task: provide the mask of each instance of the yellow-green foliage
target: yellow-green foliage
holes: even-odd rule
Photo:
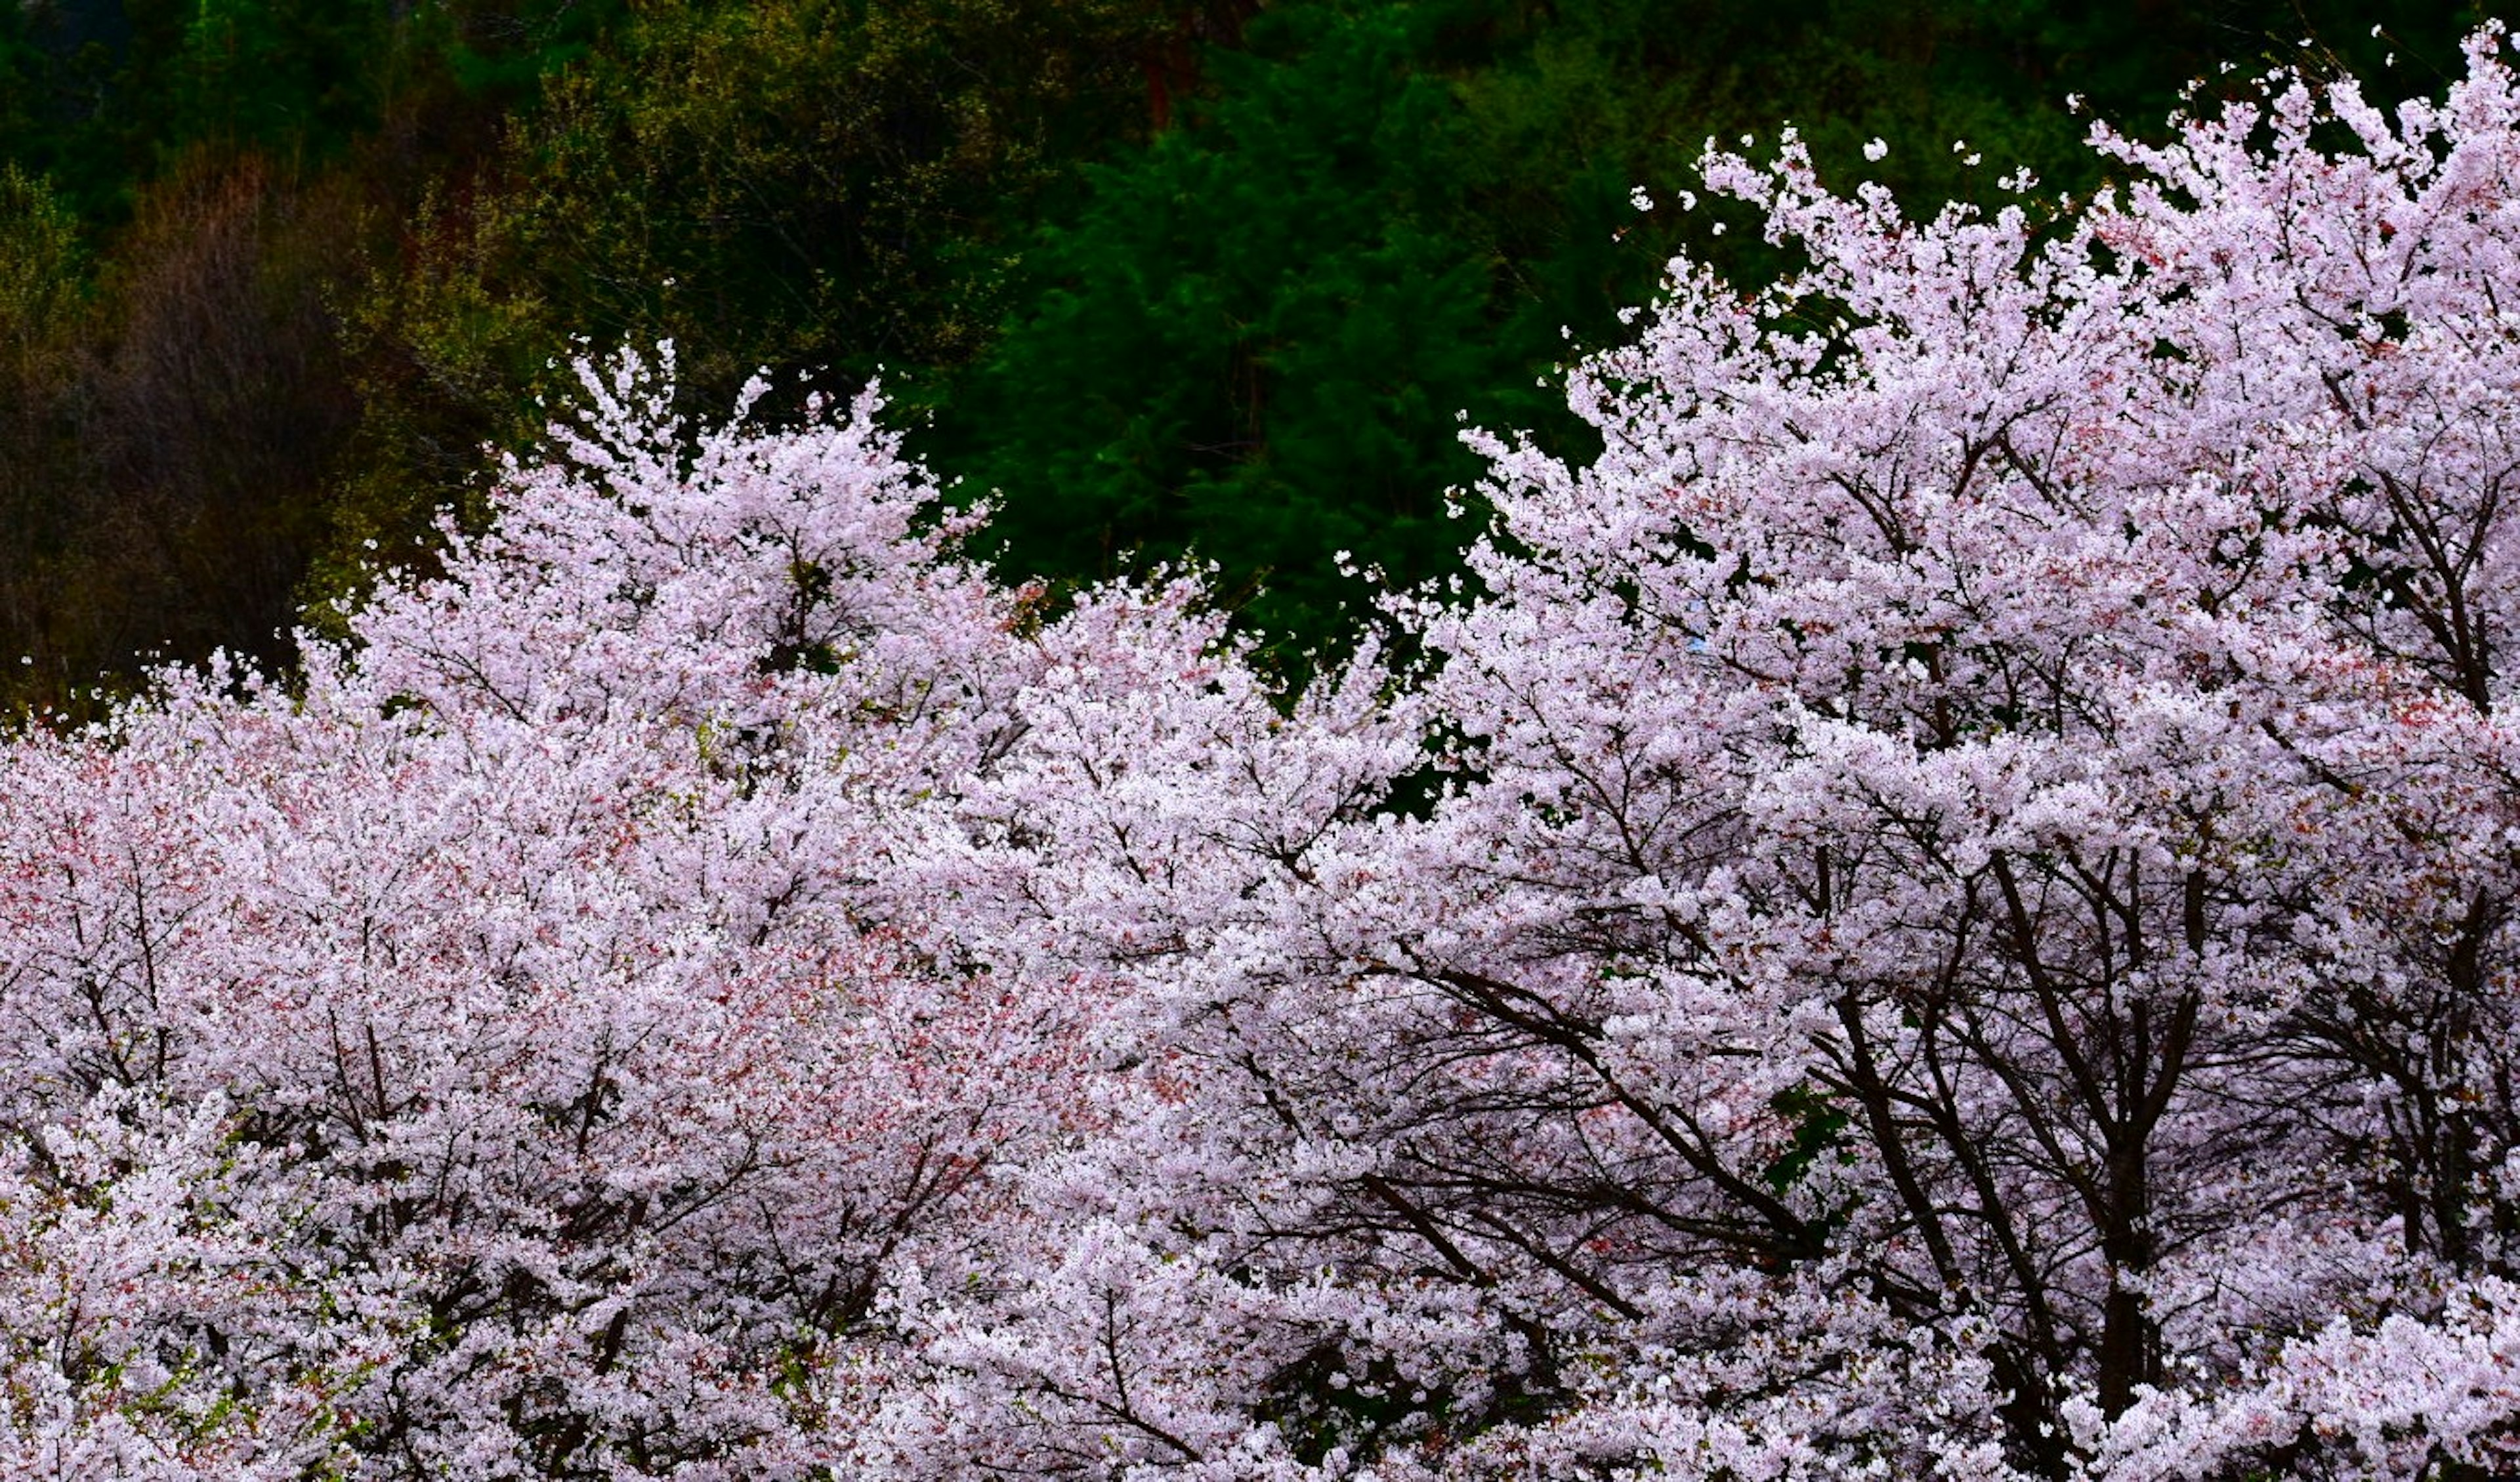
[[[560,371],[578,346],[676,341],[685,388],[701,405],[721,405],[759,367],[849,385],[885,364],[906,371],[915,401],[922,368],[956,365],[977,351],[1008,311],[1006,267],[1082,153],[1125,138],[1144,116],[1145,67],[1187,22],[1156,0],[944,0],[908,6],[813,0],[655,0],[626,17],[616,32],[542,79],[534,106],[513,117],[494,153],[422,198],[394,255],[374,263],[344,318],[362,402],[361,425],[308,592],[320,600],[357,592],[367,563],[410,554],[441,505],[463,506],[488,464],[482,448],[530,440],[572,389]]]

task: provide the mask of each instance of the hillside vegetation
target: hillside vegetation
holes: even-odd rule
[[[1757,282],[1784,265],[1748,231],[1717,239],[1724,216],[1634,207],[1631,191],[1677,192],[1706,142],[1799,123],[1824,174],[1850,172],[1869,139],[1889,146],[1875,175],[1912,205],[1991,196],[1995,175],[2026,163],[2058,193],[2097,183],[2069,94],[2116,119],[2160,120],[2188,81],[2281,62],[2326,75],[2351,67],[2391,96],[2439,91],[2473,7],[2435,3],[2054,6],[1992,0],[61,0],[0,9],[0,702],[82,712],[157,654],[196,660],[220,647],[285,664],[301,607],[321,625],[382,567],[432,561],[440,509],[476,523],[493,450],[525,447],[573,392],[562,369],[576,353],[674,340],[693,404],[717,407],[757,368],[774,373],[772,411],[877,377],[919,423],[912,447],[968,501],[998,493],[994,556],[1008,573],[1068,584],[1192,554],[1282,659],[1345,633],[1358,592],[1337,553],[1405,581],[1457,569],[1465,527],[1446,518],[1446,491],[1477,476],[1459,427],[1532,427],[1581,442],[1558,388],[1569,344],[1608,345],[1682,248]]]

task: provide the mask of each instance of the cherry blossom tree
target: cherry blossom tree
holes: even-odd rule
[[[1825,189],[1791,135],[1771,164],[1711,154],[1707,184],[1757,208],[1803,268],[1755,293],[1683,262],[1634,343],[1579,366],[1571,394],[1606,448],[1580,465],[1496,438],[1474,593],[1393,605],[1418,667],[1387,678],[1375,658],[1282,714],[1228,682],[1161,703],[1043,706],[1002,779],[1002,830],[1041,927],[1145,985],[1144,1111],[1089,1156],[1088,1186],[1162,1190],[1075,1207],[1077,1258],[1034,1278],[1042,1311],[971,1362],[1031,1388],[1032,1446],[1071,1445],[1079,1424],[1144,1469],[1800,1476],[1910,1466],[1957,1476],[2356,1474],[2502,1469],[2520,1439],[2505,1345],[2514,1235],[2514,770],[2507,723],[2520,415],[2520,132],[2501,31],[2485,30],[2446,101],[2378,111],[2350,84],[2284,77],[2149,146],[2099,132],[2121,184],[2078,207],[1908,219],[1879,188]]]
[[[934,913],[887,888],[891,856],[921,839],[922,793],[974,770],[1011,729],[998,696],[1021,675],[1017,597],[995,592],[914,521],[933,493],[874,427],[872,400],[789,433],[685,433],[665,411],[670,382],[627,366],[589,382],[592,416],[542,464],[512,470],[503,517],[485,538],[452,537],[443,579],[388,591],[288,690],[233,674],[179,677],[106,732],[14,742],[0,811],[0,988],[11,1031],[0,1063],[12,1132],[12,1435],[60,1475],[296,1476],[354,1459],[361,1475],[782,1475],[830,1462],[825,1386],[874,1386],[887,1363],[878,1274],[914,1249],[931,1266],[963,1262],[991,1220],[990,1170],[1059,1127],[1091,1010],[1074,993],[1006,993],[930,929]]]
[[[2444,100],[2378,111],[2348,82],[2282,77],[2148,144],[2098,131],[2120,183],[2091,202],[1911,219],[1877,187],[1826,188],[1792,136],[1766,161],[1710,152],[1705,186],[1756,208],[1799,269],[1752,292],[1684,261],[1634,338],[1570,373],[1598,457],[1485,436],[1493,511],[1461,588],[1392,596],[1380,631],[1298,694],[1273,687],[1192,571],[1062,597],[995,586],[867,397],[786,428],[676,419],[669,363],[588,369],[585,418],[508,470],[486,533],[450,532],[440,576],[393,582],[294,678],[180,672],[98,730],[9,739],[0,772],[0,1465],[59,1477],[1089,1477],[1104,1479],[2471,1476],[2509,1470],[2520,1448],[2519,744],[2508,724],[2520,606],[2508,495],[2520,479],[2520,88],[2492,27]]]

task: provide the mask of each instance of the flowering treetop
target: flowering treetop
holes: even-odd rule
[[[1769,163],[1711,154],[1706,183],[1756,207],[1802,267],[1756,293],[1683,262],[1632,343],[1583,363],[1569,388],[1605,449],[1582,464],[1496,437],[1473,592],[1395,595],[1386,635],[1297,696],[1273,691],[1188,576],[1049,599],[993,585],[865,398],[784,430],[677,423],[667,368],[589,371],[587,418],[508,474],[488,531],[451,536],[441,577],[389,586],[294,686],[196,675],[93,734],[14,739],[0,773],[1,1458],[67,1476],[1697,1476],[2201,1477],[2492,1471],[2520,1444],[2520,1117],[2513,921],[2520,885],[2510,491],[2520,487],[2520,93],[2492,28],[2444,101],[2378,112],[2350,85],[2283,78],[2153,145],[2098,134],[2123,182],[2078,208],[1907,218],[1879,189],[1828,190],[1791,138]]]

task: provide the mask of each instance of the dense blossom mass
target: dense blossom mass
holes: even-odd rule
[[[1581,464],[1495,438],[1473,584],[1390,598],[1378,637],[1296,694],[1272,686],[1189,574],[1058,599],[994,585],[865,400],[786,430],[677,426],[667,366],[588,371],[586,420],[505,480],[494,526],[451,541],[439,579],[389,587],[291,681],[184,673],[100,730],[18,737],[0,764],[0,1474],[58,1477],[1677,1478],[2483,1476],[2520,1463],[2520,88],[2491,28],[2443,101],[2378,111],[2350,85],[2283,78],[2149,145],[2098,133],[2122,183],[2081,206],[1906,220],[1883,191],[1823,189],[1791,137],[1768,163],[1711,154],[1706,184],[1758,209],[1799,269],[1750,296],[1684,262],[1631,344],[1577,367],[1571,395],[1606,450]]]

